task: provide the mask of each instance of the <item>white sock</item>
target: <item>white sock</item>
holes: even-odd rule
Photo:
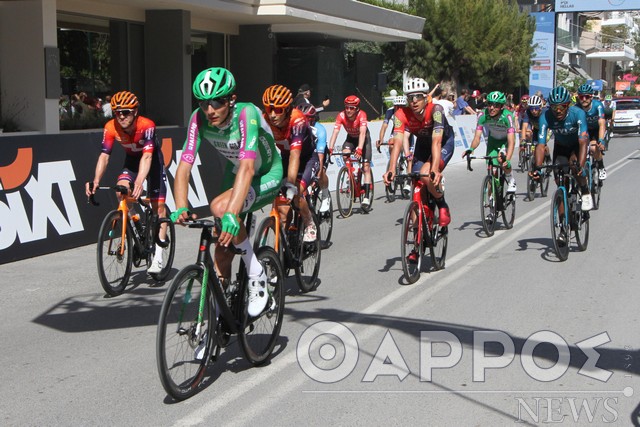
[[[238,244],[235,244],[236,247],[244,252],[242,258],[244,262],[246,267],[247,273],[250,277],[255,277],[261,274],[263,270],[261,265],[258,260],[253,251],[253,248],[249,238],[248,238]]]

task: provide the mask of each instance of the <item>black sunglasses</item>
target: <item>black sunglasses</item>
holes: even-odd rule
[[[116,115],[120,116],[127,117],[131,114],[132,114],[134,110],[130,109],[117,109],[119,110],[115,110]]]
[[[425,95],[423,94],[409,94],[408,96],[407,94],[407,99],[409,102],[418,101],[425,99]]]
[[[486,105],[489,107],[498,108],[496,109],[501,109],[503,106],[503,104],[490,102]]]
[[[205,111],[207,110],[209,106],[213,107],[214,109],[218,109],[222,107],[227,103],[228,99],[229,98],[214,98],[216,99],[204,100],[199,102],[199,105],[202,110]]]

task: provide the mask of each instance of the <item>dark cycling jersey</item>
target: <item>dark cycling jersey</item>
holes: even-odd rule
[[[528,123],[533,133],[537,133],[539,129],[539,121],[541,116],[545,114],[546,108],[544,108],[539,116],[537,117],[532,114],[530,110],[527,109],[526,113],[523,115],[522,120],[522,124],[527,123]]]
[[[155,122],[143,116],[137,116],[132,124],[133,134],[128,133],[117,123],[116,119],[109,120],[104,127],[101,152],[110,155],[116,141],[125,149],[125,162],[117,181],[126,180],[133,183],[137,176],[141,157],[145,153],[152,153],[152,159],[151,166],[147,176],[147,193],[151,200],[164,201],[166,196],[166,178],[163,155],[155,135]]]
[[[250,103],[236,103],[232,111],[233,115],[228,126],[223,129],[210,125],[204,112],[199,108],[192,113],[189,123],[187,136],[180,161],[193,165],[202,141],[214,147],[223,157],[227,159],[222,186],[222,192],[232,188],[241,159],[254,159],[255,173],[242,212],[252,212],[272,202],[279,190],[282,177],[282,162],[268,124],[261,116],[260,111],[256,106]]]
[[[590,109],[585,111],[587,119],[587,128],[590,130],[599,128],[599,122],[598,124],[599,119],[605,119],[604,112],[604,107],[600,101],[594,99],[591,103]]]
[[[547,130],[551,130],[555,137],[555,143],[554,147],[562,146],[569,147],[577,147],[580,139],[587,140],[587,121],[585,112],[581,109],[571,105],[564,120],[560,120],[556,119],[553,113],[550,109],[541,115],[539,123],[540,127],[537,137],[537,144],[547,144]]]

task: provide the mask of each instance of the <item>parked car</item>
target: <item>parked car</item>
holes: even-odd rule
[[[614,114],[613,129],[613,133],[627,133],[640,132],[640,97],[623,97],[615,99],[616,105],[616,109]]]

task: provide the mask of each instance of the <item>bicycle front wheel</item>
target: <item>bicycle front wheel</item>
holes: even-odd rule
[[[97,249],[97,266],[100,283],[107,294],[111,296],[116,296],[123,293],[130,277],[132,265],[132,239],[121,211],[117,210],[113,210],[106,215],[101,225],[98,236]],[[124,228],[126,230],[124,240],[122,237],[122,232]]]
[[[171,270],[174,258],[176,241],[175,238],[175,226],[173,222],[166,222],[166,233],[165,240],[161,241],[159,237],[159,232],[161,224],[158,226],[158,230],[154,233],[156,246],[154,250],[162,249],[162,268],[160,272],[150,274],[153,279],[157,281],[162,281],[166,279]],[[167,215],[169,213],[167,207]]]
[[[184,400],[197,393],[206,370],[207,365],[214,353],[215,346],[216,356],[219,349],[216,345],[216,316],[211,294],[208,289],[200,321],[198,320],[203,282],[203,269],[197,265],[190,265],[181,270],[175,277],[164,298],[158,323],[156,347],[157,366],[161,382],[166,392],[176,400]]]
[[[569,230],[569,224],[567,216],[564,212],[561,214],[561,206],[568,210],[568,206],[564,206],[564,193],[562,189],[558,188],[554,194],[551,206],[551,227],[554,249],[560,261],[564,261],[568,258],[569,252],[569,241],[570,237]]]
[[[258,317],[254,318],[249,316],[246,309],[248,302],[248,295],[245,281],[245,290],[239,294],[244,296],[244,305],[242,322],[243,326],[240,336],[241,347],[248,361],[255,365],[264,364],[272,353],[278,339],[282,323],[285,303],[284,284],[284,273],[277,255],[271,247],[262,247],[257,250],[256,255],[263,267],[267,278],[266,290],[269,296],[266,308]]]
[[[493,186],[493,178],[490,176],[485,176],[481,190],[481,211],[482,225],[485,232],[488,237],[493,236],[495,229],[495,225],[497,218],[496,199]]]
[[[315,289],[318,285],[318,278],[321,256],[321,235],[316,238],[313,242],[303,242],[304,233],[304,229],[301,216],[299,216],[298,238],[299,246],[297,249],[298,263],[296,263],[295,271],[298,285],[302,292],[306,293]],[[311,212],[312,218],[318,229],[318,220],[314,212]]]
[[[346,166],[343,166],[339,171],[337,179],[336,192],[338,207],[338,209],[343,218],[349,217],[352,213],[354,188],[353,187],[353,182]]]
[[[422,243],[422,231],[420,228],[420,208],[417,202],[413,201],[407,207],[403,219],[403,224],[401,233],[401,257],[404,276],[408,283],[415,283],[420,276],[422,260],[424,253],[424,247]]]

